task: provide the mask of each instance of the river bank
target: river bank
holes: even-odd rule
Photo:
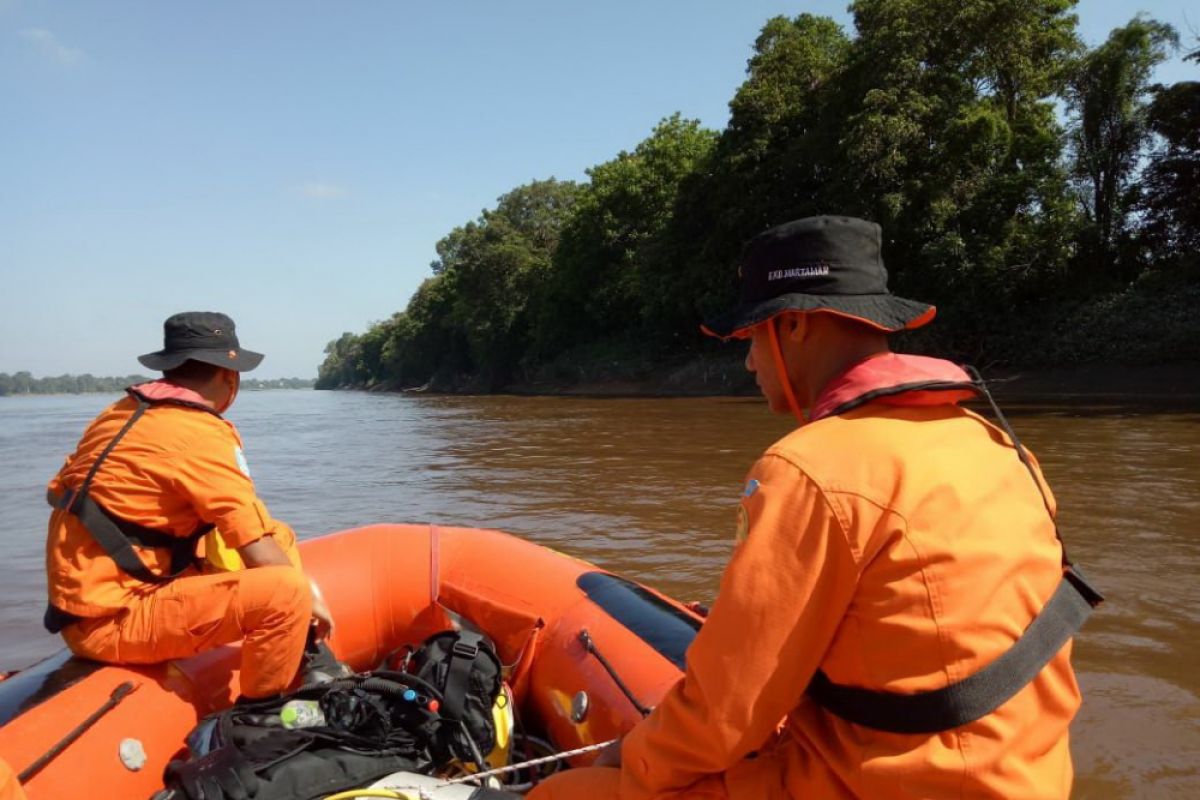
[[[502,394],[531,396],[646,397],[755,396],[759,393],[751,375],[744,369],[742,348],[729,348],[737,353],[701,357],[652,367],[620,361],[577,367],[571,372],[560,367],[557,374],[542,374],[529,380],[511,383],[492,393],[468,380],[435,381],[423,387],[405,388],[377,386],[369,390],[456,395]],[[1187,408],[1200,407],[1200,361],[1170,364],[1092,364],[1069,367],[1014,369],[1009,368],[981,369],[996,398],[1022,403],[1070,403],[1134,405]]]

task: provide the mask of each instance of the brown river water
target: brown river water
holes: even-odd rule
[[[711,599],[732,544],[737,500],[745,471],[761,451],[789,429],[788,420],[770,415],[760,401],[747,398],[677,399],[617,399],[411,396],[301,391],[245,393],[229,415],[242,431],[252,474],[273,514],[292,523],[302,537],[375,522],[424,522],[505,529],[641,580],[681,599]],[[1015,406],[1009,409],[1014,426],[1038,456],[1059,499],[1062,528],[1073,558],[1110,597],[1076,641],[1075,662],[1086,700],[1072,731],[1077,774],[1075,798],[1198,798],[1200,788],[1200,410]],[[6,557],[0,566],[0,671],[22,667],[58,649],[58,642],[39,627],[44,601],[44,486],[87,423],[111,398],[93,396],[0,398],[0,495],[7,513],[0,534]]]

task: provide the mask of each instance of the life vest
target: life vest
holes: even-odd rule
[[[818,669],[805,693],[830,713],[864,727],[895,733],[933,733],[960,727],[992,713],[1033,680],[1083,624],[1103,597],[1070,561],[1063,544],[1063,577],[1054,593],[1021,636],[1006,652],[982,669],[964,679],[937,690],[904,695],[836,684]],[[811,409],[811,420],[843,414],[871,402],[902,406],[942,405],[974,398],[986,399],[1000,427],[1010,439],[1018,457],[1028,470],[1054,523],[1056,537],[1063,542],[1044,487],[1026,452],[977,372],[941,359],[888,353],[858,363],[829,384]]]
[[[212,407],[200,401],[195,393],[164,381],[156,381],[131,387],[127,391],[137,404],[131,416],[94,461],[81,485],[76,489],[69,489],[60,495],[47,489],[46,501],[54,508],[74,515],[88,532],[122,571],[146,583],[163,584],[176,578],[194,563],[197,542],[215,527],[205,523],[186,536],[177,536],[133,523],[115,516],[89,496],[89,488],[104,462],[121,440],[146,412],[155,406],[168,404],[188,407],[220,416]],[[170,568],[166,574],[156,574],[150,570],[137,554],[135,547],[167,549],[170,553]],[[57,633],[80,618],[48,604],[44,617],[44,626],[50,633]]]

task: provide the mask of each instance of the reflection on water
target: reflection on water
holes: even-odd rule
[[[682,399],[458,398],[306,392],[244,393],[231,415],[242,431],[253,476],[271,509],[305,536],[379,521],[436,523],[503,528],[650,583],[682,599],[711,599],[731,545],[736,503],[743,475],[756,456],[789,427],[752,399]],[[1110,597],[1076,644],[1075,661],[1086,698],[1073,731],[1078,798],[1200,797],[1200,641],[1200,543],[1193,534],[1200,511],[1200,413],[1099,413],[1045,408],[1019,410],[1013,424],[1038,455],[1059,499],[1063,532],[1074,558]],[[57,641],[39,630],[43,603],[44,484],[106,398],[86,396],[0,399],[0,494],[6,505],[3,608],[0,612],[0,669],[16,668],[57,649]]]

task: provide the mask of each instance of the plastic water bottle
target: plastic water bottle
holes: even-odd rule
[[[280,713],[280,719],[284,728],[291,729],[324,726],[326,721],[317,701],[311,700],[292,700],[285,704]]]

